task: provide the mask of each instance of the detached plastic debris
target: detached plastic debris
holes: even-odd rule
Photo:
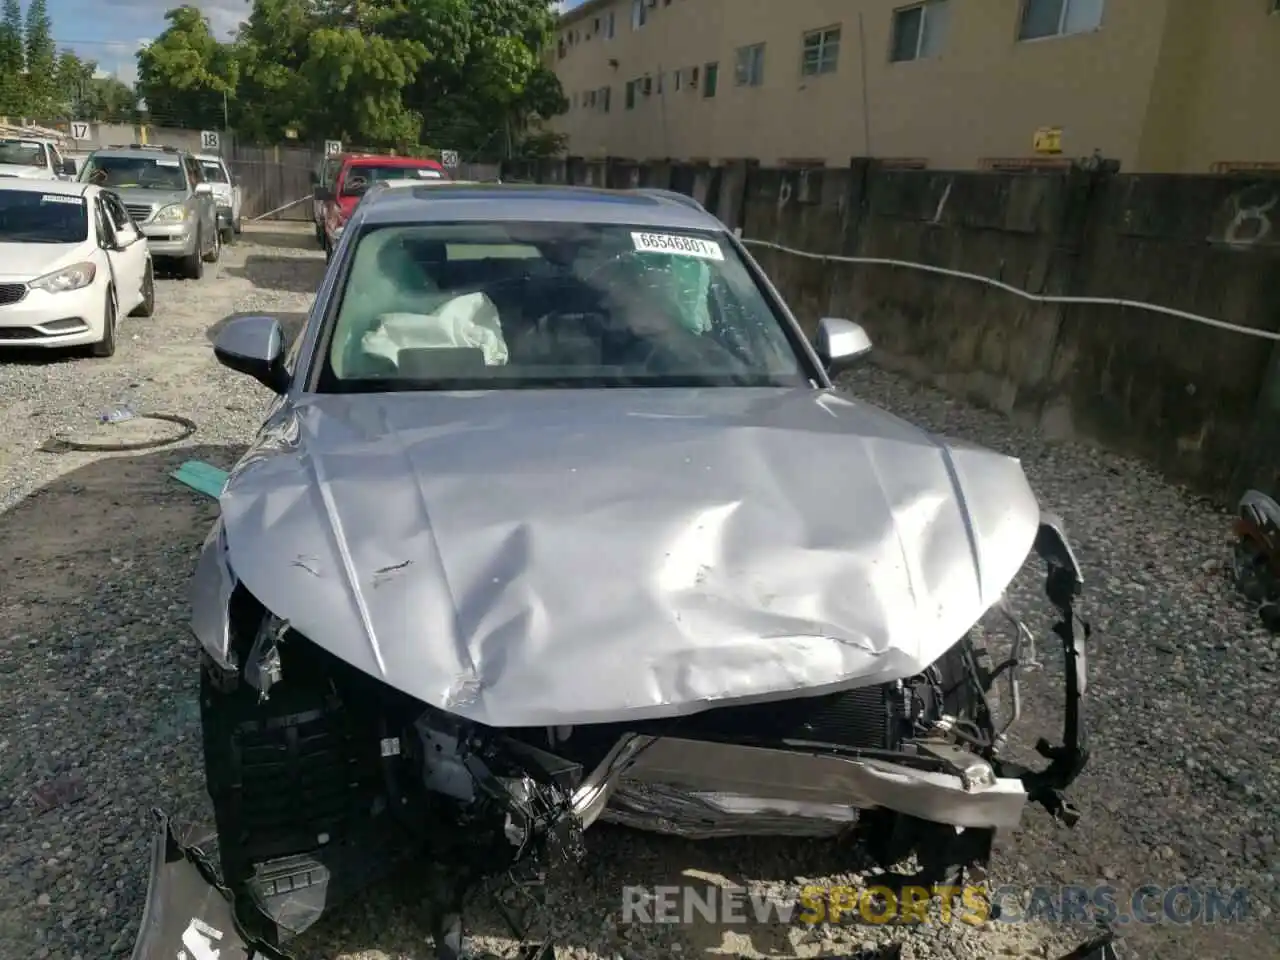
[[[100,423],[116,423],[123,422],[136,418],[136,413],[128,404],[121,404],[104,411],[99,416]]]
[[[215,499],[220,496],[228,475],[227,471],[222,470],[202,461],[193,460],[184,462],[179,468],[171,473],[172,477],[190,488]]]
[[[131,960],[173,960],[176,956],[196,960],[280,960],[289,956],[249,934],[240,927],[229,894],[221,884],[213,865],[192,837],[180,837],[170,820],[160,810],[153,810],[158,828],[152,847],[152,858],[146,902]]]

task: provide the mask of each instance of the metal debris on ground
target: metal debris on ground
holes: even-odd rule
[[[1246,599],[1258,605],[1258,613],[1265,627],[1273,632],[1280,632],[1280,507],[1273,498],[1257,490],[1249,490],[1240,499],[1233,528],[1236,538],[1232,561],[1234,579],[1237,587]]]

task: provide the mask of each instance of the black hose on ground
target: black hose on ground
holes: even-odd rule
[[[175,436],[129,442],[86,442],[74,440],[55,434],[51,437],[51,452],[79,451],[86,452],[127,452],[153,449],[178,443],[192,436],[198,428],[195,422],[181,415],[161,413],[144,413],[134,415],[130,420],[151,420],[172,423],[182,427],[182,431]]]

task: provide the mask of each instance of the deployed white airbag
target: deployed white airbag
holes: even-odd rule
[[[431,348],[478,348],[483,350],[486,366],[506,365],[509,352],[502,331],[497,308],[484,293],[472,293],[450,299],[428,314],[398,312],[381,314],[377,317],[374,328],[363,336],[361,344],[364,354],[382,357],[399,366],[400,350]]]

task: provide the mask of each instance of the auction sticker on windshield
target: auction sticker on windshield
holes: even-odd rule
[[[180,166],[179,160],[167,159],[156,159],[155,162],[156,166],[175,168]]]
[[[671,254],[723,261],[724,255],[718,243],[701,238],[661,233],[632,232],[631,235],[635,249],[642,252]]]
[[[42,195],[41,200],[42,203],[60,203],[80,206],[83,200],[79,196],[65,195]]]

